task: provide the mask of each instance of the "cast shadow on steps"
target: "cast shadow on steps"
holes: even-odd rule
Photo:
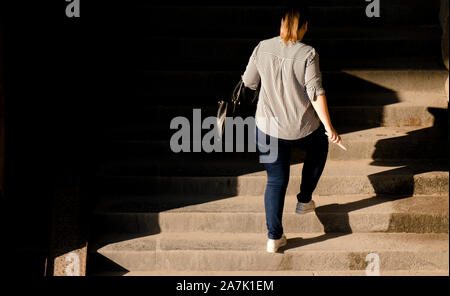
[[[304,238],[298,237],[288,239],[288,244],[279,250],[280,252],[342,236],[347,235],[353,232],[350,223],[348,213],[373,206],[389,201],[407,199],[416,194],[425,194],[426,189],[415,182],[414,176],[431,171],[448,172],[448,158],[438,158],[448,151],[448,109],[428,108],[429,112],[436,118],[433,126],[411,132],[406,135],[407,141],[403,142],[404,139],[392,138],[381,140],[377,142],[371,165],[378,166],[392,166],[396,168],[367,176],[375,190],[376,195],[366,199],[344,204],[330,204],[316,208],[316,214],[324,228],[324,234],[313,238]],[[402,146],[398,145],[399,141],[403,143],[408,142],[417,147],[417,159],[399,159],[391,160],[378,158],[386,149],[398,149],[401,156]],[[399,215],[392,215],[386,231],[403,232],[410,232],[403,224],[403,217]],[[423,135],[431,135],[440,135],[447,140],[440,143],[423,142]],[[446,230],[438,226],[423,227],[420,231],[429,232],[448,232],[448,224]],[[381,184],[379,180],[386,176],[391,176],[391,184]],[[403,194],[390,195],[392,189],[395,192],[401,191]],[[430,160],[424,165],[416,160]],[[432,185],[438,187],[443,185],[438,182]]]

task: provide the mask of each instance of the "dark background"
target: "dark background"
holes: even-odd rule
[[[53,199],[56,191],[61,190],[74,177],[82,180],[84,188],[89,188],[90,176],[94,174],[102,156],[102,145],[99,135],[104,127],[121,117],[124,106],[132,94],[135,56],[142,49],[135,42],[141,39],[133,33],[137,27],[135,18],[139,13],[138,5],[146,1],[81,1],[81,18],[68,18],[64,12],[68,3],[62,0],[31,1],[0,1],[0,22],[2,26],[2,46],[6,120],[5,159],[5,198],[1,213],[2,242],[8,273],[24,275],[43,275],[51,239]],[[152,24],[161,22],[161,29],[169,19],[165,15],[157,16],[153,15]],[[89,212],[92,201],[85,201],[85,210]]]
[[[110,1],[81,1],[81,18],[67,18],[65,13],[66,1],[0,1],[0,17],[3,28],[3,38],[2,42],[4,67],[3,71],[6,102],[6,140],[5,189],[6,203],[2,207],[2,247],[4,251],[8,273],[24,275],[43,275],[45,260],[50,242],[52,199],[62,176],[75,175],[88,176],[95,165],[96,146],[95,137],[100,122],[104,121],[108,114],[108,109],[104,106],[105,100],[113,101],[124,81],[118,82],[119,77],[124,74],[120,64],[120,55],[126,45],[114,39],[114,26],[122,24],[116,20],[125,18],[124,14],[118,14],[123,8]]]

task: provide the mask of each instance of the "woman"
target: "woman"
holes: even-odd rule
[[[303,37],[307,31],[308,25],[308,17],[307,8],[300,6],[289,6],[281,20],[280,36],[261,41],[255,48],[242,78],[245,86],[255,90],[261,81],[261,87],[255,117],[256,125],[255,129],[256,141],[259,153],[262,156],[270,152],[267,143],[277,142],[277,158],[273,161],[264,163],[268,179],[265,195],[266,222],[268,231],[267,251],[272,253],[277,251],[279,247],[286,245],[287,241],[283,232],[282,218],[285,196],[290,174],[290,157],[292,148],[300,148],[306,151],[306,155],[302,172],[302,181],[296,209],[296,213],[303,214],[314,211],[315,206],[312,195],[322,173],[326,162],[328,151],[328,139],[334,143],[339,143],[341,139],[331,123],[324,89],[322,87],[321,74],[319,66],[319,57],[314,48],[302,42]]]

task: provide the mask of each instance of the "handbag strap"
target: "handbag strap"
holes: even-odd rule
[[[242,88],[245,87],[243,81],[241,77],[241,80],[238,82],[233,91],[231,101],[233,105],[233,112],[235,112],[236,105],[240,105],[240,99],[242,91]],[[252,98],[251,103],[253,103],[256,99],[257,98],[259,93],[259,89],[257,88],[254,93],[253,100]]]
[[[235,107],[240,104],[240,101],[239,101],[243,84],[243,80],[241,79],[237,85],[235,87],[232,94],[232,98],[231,100],[233,104],[233,112],[235,112]]]

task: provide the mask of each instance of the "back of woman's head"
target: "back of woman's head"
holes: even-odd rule
[[[308,9],[307,5],[304,1],[299,0],[295,1],[290,1],[283,12],[282,17],[282,24],[280,30],[280,37],[283,39],[285,44],[289,41],[294,41],[298,39],[298,30],[309,20]]]

